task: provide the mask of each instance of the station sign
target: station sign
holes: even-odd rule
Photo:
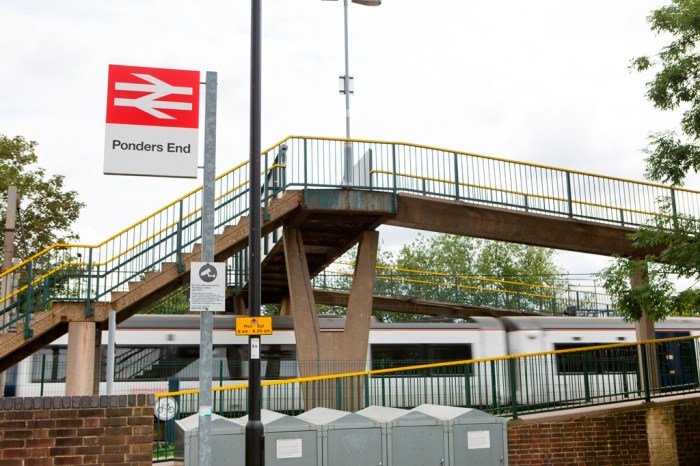
[[[272,335],[272,318],[268,316],[269,317],[237,317],[235,323],[235,331],[236,335]]]
[[[190,311],[204,311],[221,312],[225,311],[226,289],[226,284],[225,263],[203,262],[192,262],[190,273]]]
[[[196,178],[198,163],[200,72],[194,71],[115,65],[109,65],[104,160],[104,174]]]

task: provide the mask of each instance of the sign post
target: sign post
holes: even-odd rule
[[[251,0],[251,69],[250,106],[250,146],[249,150],[250,168],[250,185],[249,197],[250,201],[249,238],[249,262],[250,266],[248,307],[250,317],[259,317],[261,309],[261,190],[260,173],[261,143],[261,70],[261,0]],[[249,336],[249,360],[248,419],[245,430],[245,466],[265,466],[264,454],[264,428],[261,418],[262,395],[261,391],[260,336]]]
[[[208,308],[202,311],[200,318],[200,344],[199,377],[200,390],[199,405],[199,466],[211,466],[211,418],[213,402],[212,387],[213,316],[213,310],[224,310],[219,290],[219,299],[211,299],[209,292],[215,290],[217,286],[225,292],[225,266],[210,264],[194,269],[195,264],[191,264],[191,272],[195,269],[198,278],[194,285],[207,286],[203,293],[211,300]],[[214,262],[215,195],[216,127],[217,92],[218,81],[216,72],[206,72],[206,90],[204,175],[202,199],[202,249],[201,258],[205,262]]]

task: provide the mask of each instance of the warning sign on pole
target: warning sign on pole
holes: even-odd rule
[[[190,311],[204,311],[221,312],[225,311],[226,286],[225,271],[225,263],[194,262],[191,264],[190,279]]]

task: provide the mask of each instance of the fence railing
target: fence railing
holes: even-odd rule
[[[359,189],[416,194],[497,206],[531,212],[626,226],[643,225],[659,215],[662,201],[671,206],[671,215],[698,218],[700,211],[700,193],[683,189],[506,160],[469,153],[403,143],[351,140],[355,160],[352,187]],[[97,245],[55,244],[0,274],[6,296],[0,298],[0,331],[23,321],[28,324],[34,311],[50,311],[54,300],[84,302],[86,315],[91,315],[93,301],[110,301],[112,292],[128,290],[128,282],[142,280],[146,272],[158,270],[163,262],[174,262],[182,266],[182,257],[201,237],[201,188],[189,193]],[[261,179],[263,212],[278,193],[286,189],[344,188],[349,186],[341,177],[343,156],[348,140],[291,136],[261,154]],[[234,224],[247,213],[249,172],[246,162],[217,177],[215,229],[219,232],[227,225]],[[245,260],[238,260],[233,265],[241,281],[247,276]],[[25,324],[25,336],[30,337],[31,329]]]
[[[529,277],[529,282],[508,278],[470,276],[381,266],[377,266],[374,292],[375,296],[398,297],[409,297],[431,301],[527,311],[550,315],[611,316],[618,315],[612,297],[605,293],[592,277],[584,278],[577,276],[573,278],[566,275],[539,277]],[[349,291],[352,282],[353,264],[337,262],[312,279],[312,284],[315,288],[339,291]]]
[[[485,359],[425,364],[332,375],[262,382],[262,408],[294,415],[318,406],[347,411],[354,411],[372,405],[411,408],[425,403],[475,408],[496,415],[516,418],[526,414],[638,400],[649,401],[657,397],[700,392],[698,376],[699,350],[696,336],[637,342]],[[175,421],[196,413],[198,409],[198,389],[155,394],[175,416],[169,421],[156,421],[156,446],[153,459],[172,457]],[[214,388],[214,412],[230,418],[241,417],[247,413],[247,383]]]

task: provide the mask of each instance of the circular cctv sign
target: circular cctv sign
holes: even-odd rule
[[[200,268],[199,272],[199,276],[202,281],[207,283],[212,282],[217,278],[218,273],[216,267],[208,263]]]
[[[172,397],[163,397],[159,398],[155,406],[155,415],[159,420],[164,421],[172,420],[175,416],[178,410],[176,400]]]

